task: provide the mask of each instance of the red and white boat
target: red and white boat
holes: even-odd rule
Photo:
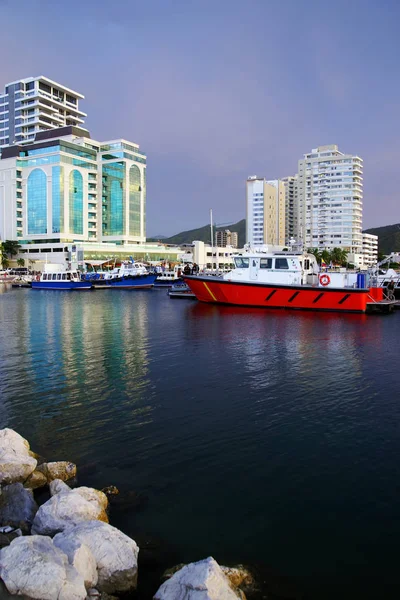
[[[342,269],[337,271],[321,272],[315,257],[311,254],[305,253],[277,252],[271,253],[253,250],[249,250],[233,256],[235,268],[221,277],[211,276],[182,276],[199,301],[203,302],[266,308],[302,309],[315,311],[366,312],[368,303],[382,301],[382,288],[367,287],[367,274],[351,272]]]

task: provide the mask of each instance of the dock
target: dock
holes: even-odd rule
[[[389,314],[393,312],[396,308],[400,310],[400,301],[396,300],[382,300],[380,301],[375,301],[367,302],[366,307],[366,314]]]

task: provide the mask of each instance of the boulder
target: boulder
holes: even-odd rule
[[[49,483],[50,496],[53,496],[59,493],[68,493],[72,490],[71,489],[67,484],[62,481],[58,479],[56,479]]]
[[[224,574],[221,568],[218,564],[212,557],[197,562],[188,564],[176,572],[166,581],[161,586],[154,596],[154,600],[186,600],[190,597],[191,600],[232,600],[245,599],[243,592],[235,588]]]
[[[0,575],[9,593],[14,595],[25,596],[31,599],[46,600],[86,600],[86,591],[83,578],[73,566],[69,565],[67,557],[60,549],[55,547],[50,538],[41,536],[19,537],[12,541],[10,545],[0,550]]]
[[[19,527],[25,533],[29,533],[38,507],[34,499],[32,491],[27,489],[20,483],[14,483],[3,487],[0,491],[0,526],[8,525],[14,528]]]
[[[246,590],[250,589],[251,590],[255,589],[256,584],[252,574],[242,565],[238,565],[235,567],[227,567],[221,565],[221,569],[224,574],[229,580],[234,587],[244,588]]]
[[[98,576],[97,589],[102,592],[113,594],[135,590],[137,582],[137,560],[139,549],[136,542],[117,529],[108,524],[98,521],[88,521],[66,528],[63,533],[57,534],[54,539],[54,544],[61,547],[67,542],[71,540],[79,541],[89,547],[96,561]]]
[[[57,480],[50,484],[50,489],[53,496],[40,507],[36,514],[32,528],[32,533],[52,536],[59,532],[63,531],[68,525],[74,525],[83,521],[101,520],[108,523],[108,518],[104,508],[107,506],[107,498],[102,492],[89,488],[77,488],[72,490],[65,484],[61,481]]]
[[[75,477],[77,472],[77,468],[75,464],[67,461],[60,461],[56,462],[49,462],[41,464],[36,469],[41,472],[46,478],[49,483],[55,479],[59,479],[63,481],[67,481]]]
[[[46,485],[47,485],[47,479],[45,475],[39,471],[38,470],[34,470],[24,483],[24,487],[31,489],[37,489]]]
[[[68,558],[69,564],[73,566],[77,571],[83,577],[86,589],[92,588],[97,584],[98,578],[96,561],[91,551],[88,546],[77,539],[67,538],[55,538],[53,541],[54,545],[64,552]]]
[[[16,482],[24,482],[36,468],[37,460],[31,456],[29,452],[29,443],[21,436],[13,430],[7,428],[0,430],[0,485],[8,484]]]

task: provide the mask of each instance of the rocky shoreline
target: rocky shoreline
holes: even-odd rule
[[[119,492],[114,486],[99,490],[83,486],[75,487],[78,467],[69,461],[48,462],[30,450],[29,442],[12,429],[1,429],[0,434],[0,600],[17,595],[26,599],[51,600],[83,600],[94,598],[105,600],[137,596],[139,544],[109,523],[110,499]],[[221,566],[211,557],[197,562],[173,567],[164,573],[162,580],[154,581],[153,600],[218,600],[245,600],[254,596],[257,587],[250,571],[241,566],[233,568]]]

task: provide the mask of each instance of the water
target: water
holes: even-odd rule
[[[162,540],[168,550],[165,563],[191,561],[212,555],[221,563],[256,563],[294,578],[308,598],[398,598],[400,591],[397,574],[397,541],[400,534],[400,504],[397,497],[400,481],[400,396],[398,392],[400,313],[388,316],[342,315],[253,310],[206,305],[188,300],[170,300],[164,290],[132,291],[59,292],[4,288],[0,286],[0,427],[13,427],[31,442],[32,448],[51,459],[70,459],[79,465],[98,464],[97,470],[82,477],[81,483],[101,487],[112,484],[147,496],[148,504],[139,512],[112,513],[112,522],[134,537],[145,534]]]

